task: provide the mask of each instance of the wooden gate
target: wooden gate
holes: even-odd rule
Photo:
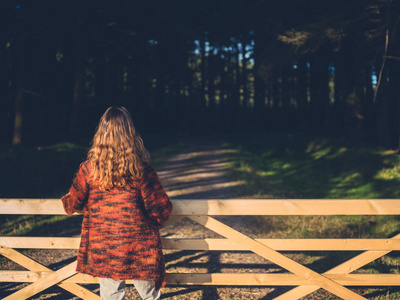
[[[348,286],[400,286],[400,274],[350,274],[354,271],[394,250],[400,250],[400,234],[388,239],[253,239],[211,217],[218,215],[400,215],[400,200],[370,200],[366,199],[352,200],[331,199],[311,200],[301,200],[267,199],[263,200],[245,199],[230,200],[173,200],[174,209],[172,220],[187,217],[224,237],[223,239],[163,239],[164,249],[221,251],[246,250],[251,251],[286,269],[291,273],[275,274],[262,274],[192,273],[188,274],[174,273],[167,273],[167,284],[172,285],[287,286],[298,286],[274,299],[298,299],[322,288],[344,299],[366,299],[345,287]],[[31,284],[3,299],[25,299],[51,286],[56,285],[84,299],[101,299],[97,295],[78,284],[98,283],[97,279],[90,276],[76,273],[76,261],[56,271],[51,270],[14,249],[23,248],[52,249],[77,249],[79,245],[79,238],[52,237],[0,237],[0,254],[28,269],[29,271],[0,270],[0,282],[31,282]],[[314,271],[290,259],[277,251],[365,251],[351,259],[321,274]],[[60,199],[0,199],[0,214],[24,214],[65,215]]]

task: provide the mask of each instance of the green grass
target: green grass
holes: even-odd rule
[[[236,161],[230,166],[233,174],[239,179],[245,181],[253,194],[249,197],[258,198],[271,198],[324,199],[341,198],[345,199],[400,198],[400,157],[397,153],[346,140],[310,137],[302,135],[278,134],[255,135],[237,136],[226,137],[224,146],[228,149],[236,149]],[[257,220],[263,236],[270,238],[384,238],[391,237],[400,232],[400,216],[258,216]],[[342,252],[312,252],[296,254],[290,254],[295,259],[317,271],[322,272],[360,253],[344,251]],[[398,252],[392,252],[356,271],[360,273],[399,273],[400,258]],[[369,299],[400,299],[400,294],[398,288],[362,289],[362,294]],[[338,299],[323,292],[318,292],[305,299]]]
[[[277,134],[270,134],[241,137],[231,137],[225,145],[229,148],[235,148],[238,153],[238,158],[232,168],[235,173],[246,180],[253,190],[262,197],[309,198],[351,198],[355,199],[368,198],[400,198],[400,192],[398,188],[400,181],[400,156],[392,151],[386,151],[346,141],[322,138],[315,138],[299,135]]]
[[[225,140],[225,148],[236,149],[236,160],[231,166],[232,173],[239,179],[245,181],[253,194],[252,198],[276,198],[321,199],[340,198],[347,199],[400,198],[400,173],[400,156],[392,151],[387,151],[343,140],[310,137],[301,135],[277,134],[234,136]],[[400,223],[399,216],[312,216],[308,217],[294,216],[280,216],[272,217],[266,216],[261,219],[275,229],[267,234],[271,237],[312,238],[324,237],[361,238],[377,238],[390,237],[400,232]]]

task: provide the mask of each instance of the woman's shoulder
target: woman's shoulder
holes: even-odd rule
[[[85,174],[90,174],[91,169],[91,165],[90,161],[87,160],[83,161],[80,165],[79,170]]]
[[[147,177],[152,174],[156,173],[155,169],[153,167],[149,162],[143,161],[142,164],[142,177]]]

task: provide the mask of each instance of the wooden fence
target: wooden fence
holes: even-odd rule
[[[291,273],[269,274],[192,273],[188,274],[176,273],[168,273],[166,282],[170,285],[265,286],[298,286],[274,299],[298,299],[322,288],[344,299],[366,299],[345,287],[348,286],[400,286],[400,274],[351,274],[352,272],[392,251],[400,250],[400,234],[391,238],[379,239],[253,239],[211,217],[217,215],[400,215],[400,200],[369,200],[365,199],[353,200],[297,200],[269,199],[265,200],[239,199],[237,200],[179,200],[173,201],[174,208],[172,220],[176,220],[182,217],[187,217],[224,237],[219,239],[163,239],[164,249],[221,251],[244,250],[251,251],[289,271]],[[0,282],[31,282],[31,284],[3,299],[25,299],[49,287],[56,285],[84,299],[100,299],[97,295],[78,284],[96,283],[97,279],[90,276],[76,273],[76,261],[56,271],[50,269],[15,250],[20,248],[59,249],[78,249],[79,238],[51,237],[7,237],[0,237],[0,254],[29,270],[23,271],[0,270]],[[365,251],[351,259],[321,274],[314,271],[290,259],[277,251]],[[0,199],[0,214],[20,214],[65,215],[60,199]]]

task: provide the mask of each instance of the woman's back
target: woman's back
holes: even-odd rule
[[[125,109],[117,108],[110,108],[102,117],[87,159],[80,167],[74,178],[73,183],[68,194],[61,198],[66,212],[70,215],[76,212],[85,212],[82,224],[81,241],[79,249],[77,271],[83,273],[98,277],[116,280],[132,279],[136,280],[153,281],[157,291],[165,282],[165,267],[159,230],[160,226],[166,222],[172,212],[172,205],[160,182],[157,174],[148,162],[148,154],[144,147],[140,137],[136,136],[130,116]],[[135,145],[129,145],[129,141],[139,143]]]

